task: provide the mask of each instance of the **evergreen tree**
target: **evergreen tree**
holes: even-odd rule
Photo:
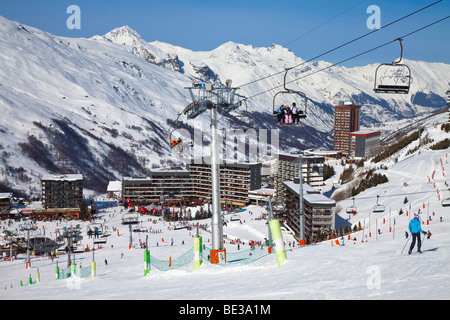
[[[88,207],[84,198],[80,203],[79,207],[80,211],[79,216],[81,221],[82,220],[89,220]]]

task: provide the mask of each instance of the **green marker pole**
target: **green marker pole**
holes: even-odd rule
[[[77,264],[73,263],[71,265],[71,278],[74,278],[75,276],[76,265]]]
[[[39,268],[37,269],[36,278],[36,283],[39,284],[40,282],[40,275]]]
[[[150,252],[148,249],[149,245],[148,240],[148,234],[146,237],[145,247],[146,246],[144,253],[144,276],[147,276],[150,272]]]
[[[93,261],[91,263],[91,279],[94,279],[96,276],[96,263],[97,262]]]
[[[56,280],[59,280],[60,278],[60,272],[58,262],[57,262],[55,270]]]
[[[144,252],[144,276],[147,276],[150,272],[150,252],[146,249]]]
[[[201,266],[203,261],[202,252],[202,239],[201,235],[199,238],[198,236],[193,238],[194,250],[194,270],[196,270]]]
[[[275,219],[270,221],[269,222],[275,248],[277,261],[278,262],[278,266],[281,266],[283,263],[287,258],[286,252],[280,226],[279,220]]]

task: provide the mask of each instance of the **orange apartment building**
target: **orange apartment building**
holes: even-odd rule
[[[343,151],[343,154],[348,154],[349,150],[349,133],[359,131],[360,127],[360,111],[361,107],[360,105],[348,104],[349,105],[335,106],[335,115],[334,138],[334,150],[339,150]]]

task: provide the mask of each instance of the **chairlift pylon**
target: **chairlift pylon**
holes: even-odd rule
[[[209,109],[216,108],[223,114],[231,112],[239,107],[239,103],[235,101],[236,95],[236,91],[240,88],[232,88],[232,79],[226,79],[225,85],[221,84],[202,83],[194,82],[191,87],[186,87],[189,91],[192,101],[184,110],[183,113],[189,119],[193,119]],[[197,90],[197,95],[193,92]]]
[[[303,107],[298,104],[294,101],[292,102],[291,106],[284,106],[289,107],[295,106],[298,110],[297,116],[299,125],[300,120],[307,117],[307,103],[308,99],[305,93],[297,90],[290,89],[286,87],[286,78],[288,73],[291,68],[286,68],[283,83],[284,90],[278,92],[274,95],[273,102],[273,114],[274,118],[278,118],[278,124],[293,124],[293,122],[286,121],[282,118],[284,117],[282,106],[277,104],[277,96],[281,94],[282,95],[289,95],[293,97],[293,100],[297,100],[298,96],[302,96],[304,100],[304,105]]]
[[[386,63],[380,64],[377,68],[375,73],[374,86],[374,92],[379,93],[402,94],[408,94],[410,87],[412,78],[411,77],[411,71],[409,67],[405,64],[401,64],[403,57],[403,50],[402,39],[398,37],[397,41],[399,41],[400,47],[400,55],[399,59],[390,63]],[[380,71],[384,71],[382,76],[379,76]]]

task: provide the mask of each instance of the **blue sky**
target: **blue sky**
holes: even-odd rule
[[[318,0],[312,1],[296,0],[230,0],[226,1],[172,0],[129,0],[125,1],[113,0],[106,1],[90,0],[0,0],[0,15],[23,24],[32,26],[56,35],[71,37],[90,37],[94,35],[102,35],[117,27],[128,25],[134,29],[147,41],[157,40],[197,51],[209,51],[228,41],[232,41],[257,47],[269,47],[273,42],[287,47],[298,56],[306,60],[318,55],[343,43],[369,32],[365,22],[372,15],[365,12],[370,5],[377,5],[380,9],[382,26],[436,1],[437,0],[398,0],[394,1],[380,0]],[[383,43],[390,41],[448,15],[450,11],[450,2],[445,0],[430,8],[351,45],[325,56],[319,59],[334,63]],[[405,39],[404,43],[404,58],[408,59],[450,63],[450,41],[448,41],[450,28],[450,19]],[[395,61],[399,54],[398,44],[393,44],[342,65],[348,66],[363,65],[370,63]],[[68,5],[78,5],[81,10],[81,30],[69,30],[65,24],[70,15],[66,13]]]

